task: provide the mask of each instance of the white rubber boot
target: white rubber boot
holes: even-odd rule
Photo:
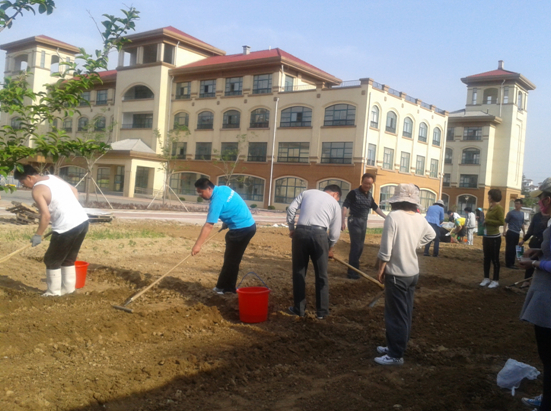
[[[61,283],[61,295],[69,294],[75,292],[76,276],[76,270],[74,265],[72,266],[62,266],[61,269],[62,282]]]
[[[50,296],[61,296],[61,279],[62,281],[61,269],[55,269],[51,270],[47,269],[46,271],[46,275],[47,291],[41,295],[45,297]]]

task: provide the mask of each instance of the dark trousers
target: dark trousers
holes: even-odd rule
[[[433,256],[437,257],[439,253],[440,233],[440,228],[439,224],[429,223],[435,232],[436,236],[434,240],[429,243],[425,246],[424,254],[429,256],[430,246],[433,241],[434,243]]]
[[[351,242],[349,256],[349,264],[355,268],[359,269],[359,261],[363,251],[366,233],[367,218],[360,218],[349,216],[348,219],[348,228]],[[348,268],[348,273],[354,276],[357,276],[356,272]]]
[[[491,265],[493,264],[494,271],[493,280],[495,281],[499,281],[499,274],[500,268],[499,255],[501,243],[501,236],[497,237],[483,237],[483,243],[484,265],[484,277],[489,279]]]
[[[51,270],[58,269],[62,266],[73,266],[77,258],[80,249],[89,227],[89,222],[86,221],[81,224],[66,232],[61,234],[54,232],[52,234],[50,244],[44,256],[44,262],[47,269]]]
[[[225,239],[226,243],[226,247],[224,257],[224,261],[218,280],[216,287],[227,292],[235,292],[240,264],[244,253],[250,241],[256,232],[256,223],[251,226],[246,228],[230,230],[226,233]]]
[[[300,316],[304,315],[306,307],[306,275],[309,261],[311,258],[314,269],[315,275],[316,309],[317,316],[326,317],[329,313],[329,298],[328,277],[327,273],[329,244],[328,236],[326,231],[318,228],[308,227],[297,227],[293,234],[292,243],[293,290],[294,306]]]
[[[543,364],[543,393],[542,402],[539,411],[551,411],[551,328],[547,328],[535,326],[535,333],[539,356]]]
[[[386,331],[386,340],[388,348],[388,355],[393,358],[402,358],[407,347],[411,332],[414,295],[415,288],[418,281],[419,275],[408,277],[397,276],[385,274],[385,306],[384,310]]]
[[[515,263],[516,251],[516,247],[519,242],[519,233],[512,232],[509,229],[506,233],[506,238],[505,259],[506,267],[512,267]]]

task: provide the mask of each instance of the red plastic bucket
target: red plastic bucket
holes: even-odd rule
[[[84,287],[89,263],[82,261],[75,261],[76,280],[75,289],[79,289]]]
[[[247,323],[259,323],[267,320],[268,312],[268,304],[270,289],[266,287],[243,287],[236,290],[238,294],[239,310],[240,321]]]

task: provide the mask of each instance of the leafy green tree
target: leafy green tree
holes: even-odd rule
[[[229,148],[227,148],[218,152],[218,150],[213,150],[214,154],[219,156],[213,160],[211,163],[223,173],[223,177],[226,181],[226,185],[230,186],[232,182],[231,180],[240,161],[246,155],[247,145],[251,137],[247,134],[240,134],[236,136],[236,142]],[[239,171],[245,171],[246,167],[242,167]]]

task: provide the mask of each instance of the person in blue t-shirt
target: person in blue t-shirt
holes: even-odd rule
[[[217,284],[213,291],[219,294],[236,293],[236,285],[241,259],[251,239],[256,234],[256,224],[247,205],[239,195],[228,186],[215,186],[208,178],[201,178],[194,183],[200,197],[206,200],[211,200],[206,221],[190,254],[195,255],[199,253],[203,244],[207,239],[214,225],[220,219],[229,230],[225,237],[226,247],[223,266],[220,273]]]
[[[444,219],[444,204],[443,200],[438,200],[431,206],[427,210],[426,219],[435,232],[436,236],[434,240],[434,245],[433,256],[437,258],[439,253],[440,233],[440,226]],[[430,246],[431,242],[426,244],[424,252],[424,256],[429,256]]]

